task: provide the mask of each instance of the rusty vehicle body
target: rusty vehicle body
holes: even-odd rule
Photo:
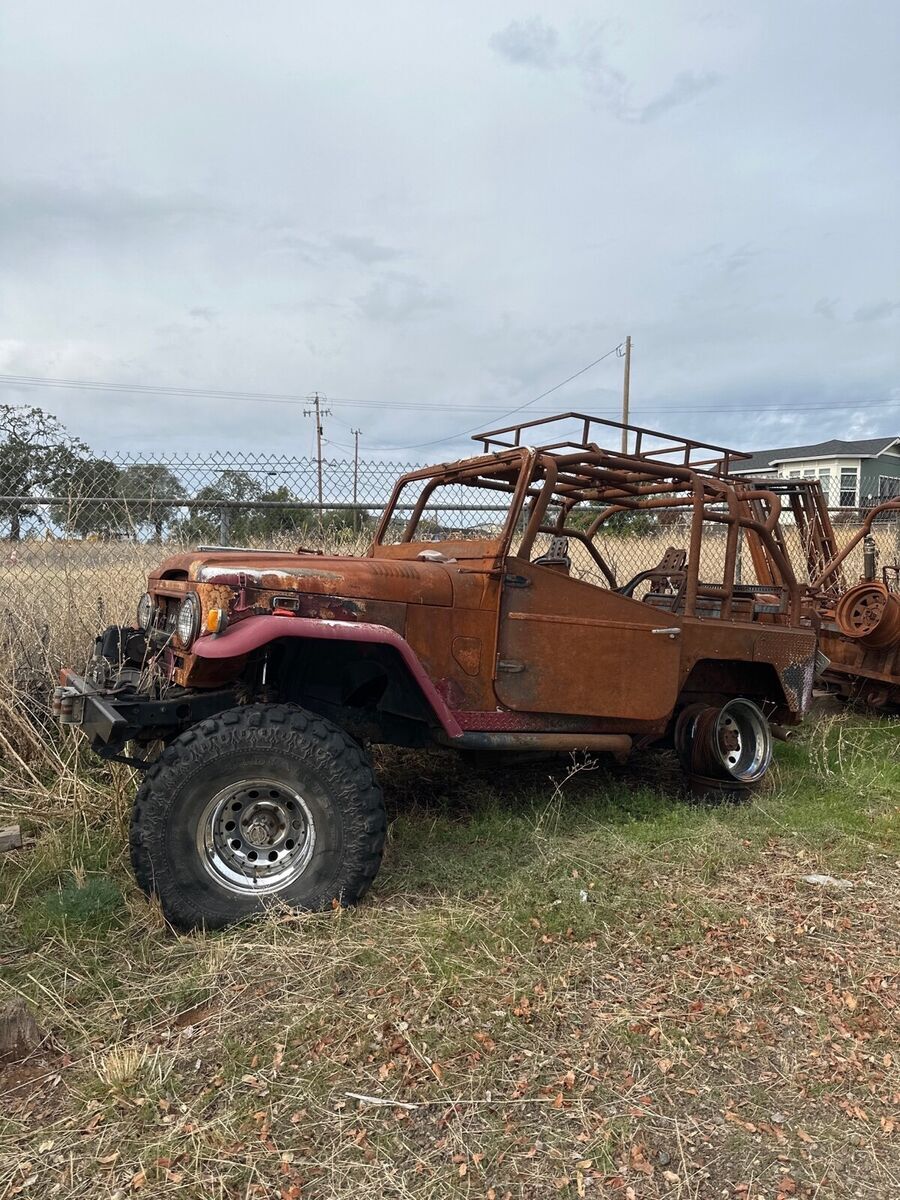
[[[673,743],[694,783],[724,790],[751,786],[763,777],[771,756],[770,727],[798,722],[811,701],[816,634],[803,624],[803,597],[778,532],[779,497],[764,489],[738,488],[727,477],[735,452],[575,413],[480,434],[483,454],[411,473],[399,479],[365,557],[208,548],[168,557],[150,576],[137,628],[111,627],[100,637],[86,675],[65,670],[54,702],[63,722],[80,726],[98,753],[147,768],[136,809],[131,852],[140,883],[158,894],[175,925],[221,924],[252,911],[273,894],[301,907],[320,907],[338,895],[340,871],[315,894],[279,864],[297,861],[298,839],[285,851],[286,830],[307,793],[282,779],[263,805],[263,762],[252,748],[253,778],[240,778],[233,820],[224,820],[222,805],[187,830],[206,873],[178,863],[174,809],[203,803],[179,800],[189,761],[203,760],[198,745],[209,742],[210,761],[242,736],[255,746],[273,721],[298,727],[304,721],[356,764],[366,742],[484,751],[608,751],[623,757],[635,748]],[[639,516],[673,536],[660,561],[630,562],[626,576],[602,547],[604,534]],[[362,895],[377,867],[383,833],[374,800],[366,811],[366,861],[339,893],[344,901]],[[752,538],[760,566],[756,582],[736,577],[740,537]],[[188,904],[183,897],[224,882],[232,901]],[[619,439],[624,427],[634,446],[626,452],[599,444],[599,431]],[[294,826],[310,841],[313,813]],[[318,777],[304,780],[308,792],[328,790]],[[271,858],[277,888],[259,864]],[[161,742],[168,747],[157,760],[149,749]]]
[[[892,709],[900,705],[900,547],[896,538],[888,561],[879,563],[879,550],[872,532],[883,523],[900,521],[900,500],[890,500],[868,510],[853,534],[841,546],[820,481],[810,478],[752,480],[755,497],[746,502],[746,509],[758,518],[765,516],[765,502],[758,497],[765,492],[778,495],[790,520],[779,525],[776,535],[784,555],[792,560],[796,576],[804,582],[804,609],[818,633],[820,650],[828,661],[821,674],[822,683],[834,694],[874,709]],[[754,564],[765,574],[767,568],[751,543]]]

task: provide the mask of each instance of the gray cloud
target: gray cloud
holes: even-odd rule
[[[655,120],[675,108],[688,103],[712,88],[719,82],[719,76],[715,72],[709,71],[698,73],[687,71],[678,74],[669,88],[640,109],[637,118],[642,123],[647,123]]]
[[[813,308],[814,313],[823,317],[829,320],[835,320],[835,311],[838,300],[825,297],[821,297],[816,302]]]
[[[558,31],[538,17],[523,21],[514,20],[490,37],[489,45],[502,57],[513,64],[545,70],[565,68],[573,69],[583,80],[590,94],[619,120],[645,124],[653,122],[672,110],[689,103],[717,84],[721,76],[715,71],[679,71],[669,87],[647,102],[639,104],[633,100],[634,86],[625,73],[611,64],[604,40],[604,28],[597,26],[583,26],[569,35],[570,48],[562,47]]]
[[[43,180],[8,180],[0,185],[0,234],[37,237],[56,240],[83,237],[109,239],[157,236],[204,221],[217,220],[223,216],[222,211],[206,199],[195,195],[142,192],[116,185],[84,187]]]
[[[359,310],[369,319],[380,322],[401,322],[420,319],[430,312],[447,307],[450,301],[446,296],[434,290],[423,280],[412,275],[390,271],[374,282],[367,291],[355,300]]]
[[[870,322],[882,320],[891,317],[895,312],[900,311],[900,302],[895,302],[884,300],[879,302],[869,303],[857,308],[852,319],[857,322]]]
[[[539,17],[535,17],[525,20],[513,20],[507,26],[490,37],[489,44],[498,54],[514,64],[548,69],[563,65],[564,61],[559,54],[559,36],[557,30]]]
[[[379,243],[375,238],[368,236],[341,234],[334,234],[328,240],[329,244],[337,251],[344,253],[366,265],[392,261],[402,257],[402,252],[392,247]]]

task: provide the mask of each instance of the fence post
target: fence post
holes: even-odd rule
[[[221,545],[228,545],[230,538],[230,508],[224,506],[220,509],[219,530],[219,540]]]

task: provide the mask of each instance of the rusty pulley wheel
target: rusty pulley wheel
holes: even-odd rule
[[[717,780],[748,786],[760,781],[771,763],[773,744],[772,734],[764,714],[752,701],[737,697],[720,707],[695,705],[683,711],[676,726],[676,746],[684,768],[691,777],[710,781]]]
[[[900,643],[900,599],[888,590],[882,581],[864,581],[850,588],[840,599],[835,610],[835,619],[844,637],[862,640],[865,645],[877,648]]]

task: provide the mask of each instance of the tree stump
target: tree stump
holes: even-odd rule
[[[20,1000],[14,1000],[0,1012],[0,1062],[15,1062],[23,1059],[43,1042],[46,1036],[37,1023],[28,1005]]]
[[[22,848],[22,839],[20,827],[16,825],[9,826],[0,828],[0,852]]]

